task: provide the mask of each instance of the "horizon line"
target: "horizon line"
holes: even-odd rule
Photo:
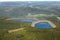
[[[0,2],[39,2],[41,1],[1,1]],[[46,1],[45,2],[53,2],[53,0],[51,1]],[[56,2],[60,2],[60,1],[54,1]],[[42,1],[40,2],[44,2],[44,1]]]

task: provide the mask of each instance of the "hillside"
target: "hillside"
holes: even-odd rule
[[[13,17],[25,17],[25,16],[29,14],[27,13],[35,14],[33,15],[38,14],[49,14],[49,15],[53,13],[54,14],[60,16],[60,10],[59,12],[60,8],[60,2],[56,1],[58,2],[0,2],[0,16],[4,16]]]
[[[56,24],[57,28],[54,29],[53,28],[49,28],[47,29],[47,28],[44,29],[44,28],[33,28],[33,27],[31,27],[31,23],[30,22],[16,22],[16,21],[12,21],[11,19],[10,21],[5,20],[6,19],[6,17],[0,17],[0,40],[60,40],[60,24],[59,23],[60,23],[60,21],[58,21],[56,22],[56,21],[54,22]],[[17,32],[16,30],[18,30]],[[11,32],[14,31],[14,32]],[[53,21],[52,21],[53,22]],[[22,29],[21,29],[22,28]]]
[[[60,40],[60,2],[56,1],[58,2],[54,1],[53,2],[51,1],[52,2],[47,1],[43,2],[45,1],[41,2],[43,1],[40,2],[36,1],[38,2],[33,1],[35,2],[28,1],[30,2],[25,1],[27,2],[0,2],[0,40]],[[34,20],[32,19],[36,20],[34,19],[43,20],[48,20],[55,24],[56,26],[56,28],[39,28],[33,27],[30,25],[34,22],[24,22],[19,20],[24,20],[24,19],[28,19],[26,20],[30,19]],[[18,20],[16,20],[17,18]]]

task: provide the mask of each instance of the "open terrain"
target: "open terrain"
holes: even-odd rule
[[[40,2],[36,1],[38,2],[0,2],[0,40],[60,40],[60,2],[59,1],[55,2],[56,1],[51,2],[53,1],[49,2],[50,1],[46,2]],[[12,20],[9,20],[11,18],[20,18],[31,19],[29,18],[34,19],[38,19],[39,20],[43,19],[48,20],[52,22],[56,25],[56,28],[39,28],[31,27],[32,22],[31,24],[31,22],[21,22],[13,21],[16,19]],[[6,20],[7,18],[8,20]]]
[[[45,29],[47,28],[43,29],[45,28],[37,28],[31,27],[31,23],[29,22],[18,22],[10,20],[11,21],[5,20],[7,18],[3,17],[0,17],[0,40],[60,40],[60,21],[55,22],[53,21],[51,22],[53,22],[56,24],[57,28],[51,28]],[[15,32],[11,32],[13,29],[14,31]],[[20,31],[15,31],[18,30]],[[22,29],[23,29],[23,30],[22,31]],[[10,30],[10,33],[9,32]]]

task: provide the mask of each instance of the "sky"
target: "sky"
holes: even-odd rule
[[[0,0],[0,2],[12,1],[60,1],[60,0]]]

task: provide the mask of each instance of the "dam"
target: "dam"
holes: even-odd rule
[[[56,28],[56,25],[50,21],[46,20],[41,20],[33,22],[32,22],[31,26],[37,28]]]

